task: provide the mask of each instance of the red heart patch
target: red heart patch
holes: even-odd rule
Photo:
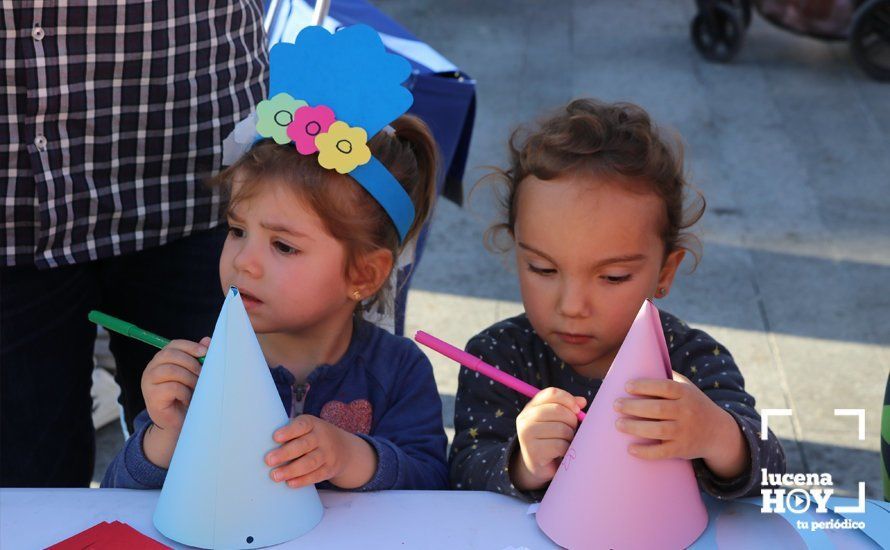
[[[338,401],[329,401],[322,408],[320,414],[320,418],[350,433],[356,433],[369,434],[370,432],[373,414],[372,406],[367,399],[359,399],[348,404]]]

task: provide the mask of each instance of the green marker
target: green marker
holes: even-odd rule
[[[160,349],[169,344],[170,340],[142,329],[132,324],[119,319],[96,310],[91,310],[88,315],[88,320],[109,330],[140,341]],[[198,358],[199,363],[203,364],[204,357]]]

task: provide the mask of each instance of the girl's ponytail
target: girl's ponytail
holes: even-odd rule
[[[405,244],[416,238],[424,224],[430,216],[436,195],[436,187],[438,172],[438,153],[434,139],[427,125],[420,119],[412,115],[403,115],[391,123],[392,132],[388,129],[382,131],[369,142],[369,146],[374,156],[380,160],[406,190],[411,198],[415,208],[415,216],[414,221],[405,238]]]

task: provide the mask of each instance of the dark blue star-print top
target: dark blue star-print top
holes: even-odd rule
[[[745,391],[743,378],[730,353],[706,333],[693,329],[669,313],[660,312],[673,370],[687,377],[713,401],[729,412],[738,423],[750,451],[750,464],[747,471],[732,479],[722,479],[713,474],[700,458],[692,461],[701,490],[719,498],[735,498],[759,493],[763,467],[771,473],[785,473],[785,453],[779,441],[770,430],[766,441],[760,439],[761,424],[754,398]],[[449,461],[451,486],[456,489],[493,491],[530,500],[541,500],[545,490],[520,491],[512,483],[509,471],[510,458],[518,449],[516,418],[530,399],[463,366],[460,370],[454,417],[455,434]],[[522,380],[538,387],[558,387],[592,402],[602,382],[578,374],[556,356],[550,347],[536,334],[524,314],[497,323],[471,339],[465,348],[468,352]]]

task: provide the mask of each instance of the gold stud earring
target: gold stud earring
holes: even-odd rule
[[[362,296],[360,291],[357,289],[352,292],[352,298],[357,301],[361,300]]]

